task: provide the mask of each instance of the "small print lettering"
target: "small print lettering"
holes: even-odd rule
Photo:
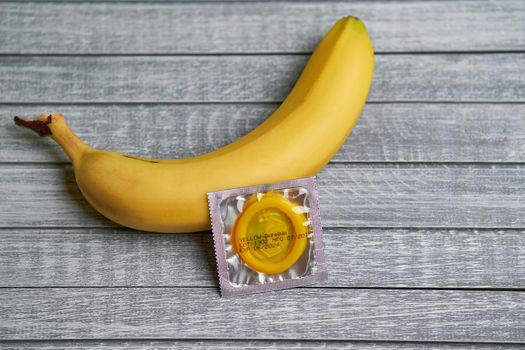
[[[279,247],[283,242],[287,241],[305,239],[307,238],[307,232],[297,233],[291,233],[283,231],[279,231],[277,232],[247,235],[247,237],[243,237],[240,241],[239,254],[248,251],[254,251],[271,249]]]

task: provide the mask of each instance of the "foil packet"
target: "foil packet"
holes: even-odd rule
[[[290,288],[327,280],[327,274],[323,239],[318,206],[318,198],[314,177],[309,177],[271,184],[217,191],[208,193],[208,197],[221,295],[225,297]]]

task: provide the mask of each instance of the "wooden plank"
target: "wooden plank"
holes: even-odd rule
[[[5,229],[0,232],[0,288],[13,287],[81,287],[156,286],[213,287],[218,285],[211,234],[148,234],[124,230],[92,229]],[[525,231],[505,230],[411,230],[389,229],[325,229],[325,240],[329,279],[322,287],[441,288],[493,288],[518,289],[525,286]]]
[[[369,340],[508,342],[525,342],[525,293],[496,291],[396,290],[296,289],[235,299],[220,298],[217,290],[208,288],[79,288],[11,289],[0,289],[0,331],[4,339],[86,339],[159,338],[211,339],[215,338],[244,339],[299,339]]]
[[[488,165],[457,166],[453,165],[400,165],[332,164],[322,170],[318,177],[322,223],[328,227],[404,227],[525,228],[525,168],[521,165],[496,166]],[[38,165],[0,166],[0,199],[0,227],[115,227],[95,212],[83,198],[75,183],[72,169],[68,166]]]
[[[234,141],[257,126],[276,108],[278,104],[260,104],[162,105],[0,105],[0,122],[5,126],[0,129],[0,162],[66,162],[67,158],[52,141],[36,139],[28,132],[15,126],[11,119],[13,115],[33,116],[44,111],[49,112],[60,111],[66,116],[71,127],[90,144],[102,149],[110,149],[130,154],[161,158],[188,157],[212,150]],[[351,136],[332,161],[340,162],[524,162],[525,156],[525,104],[388,104],[368,104]]]
[[[522,50],[525,45],[525,5],[519,0],[499,1],[417,1],[390,3],[386,2],[273,2],[246,3],[152,4],[98,3],[69,4],[59,3],[0,3],[0,53],[82,53],[144,53],[248,53],[311,52],[320,38],[338,18],[349,15],[358,16],[364,20],[371,34],[376,50],[392,52],[415,51]]]
[[[523,349],[523,345],[515,344],[456,343],[424,343],[402,342],[378,342],[356,341],[312,341],[254,340],[245,339],[241,340],[112,340],[96,341],[88,340],[81,341],[77,340],[55,341],[51,340],[37,341],[0,341],[0,347],[11,350],[17,349],[21,350],[60,349],[82,350],[95,349],[113,350],[170,349],[188,349],[203,350],[214,349],[218,350],[251,349],[269,350],[274,349],[300,349],[304,350],[333,349],[353,350],[357,349],[368,350],[393,350],[397,349],[408,350],[452,350],[459,349],[500,350]]]
[[[119,56],[59,57],[0,56],[0,102],[43,102],[191,102],[236,101],[241,102],[280,101],[286,96],[300,73],[307,59],[305,55],[268,55],[264,56],[143,56],[123,57]],[[377,55],[376,60],[376,69],[369,101],[525,101],[525,83],[522,78],[525,73],[525,54],[401,54],[397,55]]]

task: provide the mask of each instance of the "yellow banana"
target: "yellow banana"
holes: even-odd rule
[[[168,160],[133,157],[114,152],[98,150],[86,144],[70,130],[61,114],[42,115],[36,120],[28,121],[15,117],[17,124],[28,127],[44,135],[48,134],[60,145],[72,161],[77,183],[84,196],[97,210],[110,219],[122,225],[141,230],[160,232],[192,232],[210,229],[210,223],[206,195],[209,191],[267,183],[315,175],[337,152],[353,128],[365,103],[371,83],[373,68],[373,48],[363,23],[355,17],[348,17],[339,20],[321,41],[311,57],[298,81],[282,105],[261,125],[237,141],[209,153],[189,158]]]

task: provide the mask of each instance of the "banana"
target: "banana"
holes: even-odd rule
[[[78,187],[91,205],[108,218],[122,225],[141,230],[159,232],[191,232],[208,230],[210,226],[206,194],[211,191],[268,183],[315,175],[332,158],[342,145],[354,126],[364,106],[371,83],[374,63],[372,46],[364,24],[356,17],[347,17],[339,20],[321,41],[308,62],[301,76],[285,101],[266,121],[237,141],[211,152],[190,158],[169,160],[141,158],[93,148],[85,143],[69,129],[62,114],[42,115],[37,119],[30,121],[15,117],[16,124],[32,129],[42,135],[49,135],[61,146],[72,162]]]

